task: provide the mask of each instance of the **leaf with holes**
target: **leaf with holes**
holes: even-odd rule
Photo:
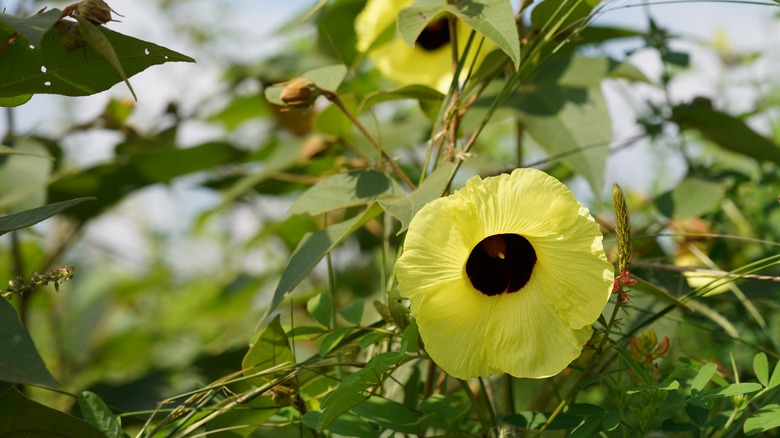
[[[78,27],[71,21],[62,20],[46,32],[39,47],[30,48],[31,44],[23,35],[18,37],[16,43],[8,47],[0,57],[0,97],[14,97],[29,94],[45,93],[72,96],[86,96],[106,90],[123,79],[114,66],[92,48],[83,43],[66,49],[65,44],[75,44],[68,36]],[[151,66],[171,62],[195,62],[192,58],[160,46],[112,31],[102,26],[95,30],[103,34],[114,51],[127,77],[131,77]],[[7,26],[0,26],[0,40],[5,41],[13,35],[13,30]]]

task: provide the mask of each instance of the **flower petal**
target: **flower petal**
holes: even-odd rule
[[[583,346],[592,335],[590,324],[577,330],[572,330],[567,322],[561,318],[552,305],[544,299],[539,283],[532,280],[527,286],[517,293],[498,295],[485,336],[486,343],[489,347],[488,357],[493,368],[502,370],[516,377],[544,378],[557,374],[579,355]]]
[[[464,378],[507,372],[515,376],[538,378],[557,374],[579,355],[592,332],[590,325],[598,318],[610,295],[614,270],[606,259],[598,226],[587,211],[563,184],[542,172],[530,169],[519,169],[510,174],[484,179],[476,177],[469,180],[464,188],[447,197],[436,200],[423,207],[412,220],[408,229],[403,252],[396,265],[399,294],[411,300],[411,315],[416,318],[425,347],[432,359],[451,375]],[[464,269],[473,248],[486,238],[498,234],[517,234],[528,239],[536,254],[536,262],[527,284],[518,291],[489,296],[475,289]]]
[[[581,214],[571,228],[564,230],[557,236],[546,236],[532,239],[531,243],[536,250],[538,258],[534,273],[540,285],[540,291],[548,302],[552,304],[560,316],[575,330],[593,323],[602,312],[611,294],[614,279],[613,266],[608,262],[602,246],[602,236],[597,225],[590,216],[586,208],[582,207]]]

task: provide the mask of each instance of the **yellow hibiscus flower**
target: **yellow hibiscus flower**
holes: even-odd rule
[[[603,236],[589,212],[560,181],[536,169],[518,169],[511,173],[483,179],[472,177],[464,188],[449,196],[432,201],[417,213],[410,224],[396,270],[400,295],[411,300],[411,314],[415,317],[426,351],[437,364],[452,376],[463,379],[506,372],[517,377],[543,378],[557,374],[579,355],[592,333],[591,324],[597,320],[610,296],[614,278],[613,267],[607,260],[602,243]]]
[[[404,85],[415,84],[425,85],[444,93],[448,91],[452,78],[452,58],[449,30],[446,18],[431,23],[418,38],[414,48],[410,47],[395,30],[396,17],[401,8],[413,5],[414,0],[368,0],[363,10],[356,16],[355,27],[357,39],[357,50],[368,55],[382,74],[386,77]],[[460,56],[473,29],[460,21],[457,26]],[[485,41],[477,59],[477,65],[483,60],[487,53],[495,48],[495,44]],[[471,48],[466,67],[471,65],[481,36],[478,34]],[[390,32],[392,37],[385,33]]]

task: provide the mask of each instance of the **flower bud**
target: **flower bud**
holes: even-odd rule
[[[303,78],[298,78],[283,84],[284,88],[279,97],[288,107],[299,108],[311,106],[319,95],[319,90],[317,87],[311,80]]]

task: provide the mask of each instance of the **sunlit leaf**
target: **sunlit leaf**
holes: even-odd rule
[[[26,94],[22,95],[9,97],[0,97],[0,107],[14,107],[19,106],[27,102],[32,98],[33,94]]]
[[[764,352],[760,352],[754,356],[753,361],[753,369],[757,379],[762,385],[767,386],[769,382],[769,371],[768,358]]]
[[[325,356],[340,345],[341,341],[354,329],[351,327],[342,327],[334,330],[325,336],[322,340],[320,344],[319,352],[320,356]]]
[[[742,430],[747,434],[751,435],[766,431],[780,427],[780,404],[775,403],[764,406],[757,411],[751,414],[750,418],[746,420]]]
[[[707,383],[711,380],[712,376],[716,373],[717,369],[717,365],[710,362],[701,367],[697,374],[691,382],[691,387],[692,391],[701,392]]]
[[[360,324],[363,316],[364,308],[365,303],[363,299],[356,299],[346,307],[339,311],[339,314],[347,321],[353,324],[358,325]]]
[[[383,173],[370,169],[366,169],[332,175],[322,180],[301,195],[289,209],[290,213],[297,214],[307,213],[313,215],[323,213],[327,211],[368,204],[374,201],[403,194],[403,190],[400,185]]]
[[[675,219],[683,219],[693,217],[697,217],[701,215],[714,210],[720,204],[724,197],[726,189],[724,185],[720,183],[694,178],[687,178],[673,189],[658,197],[656,201],[659,211],[668,217]]]
[[[604,183],[605,168],[612,134],[612,129],[607,105],[600,87],[596,85],[588,87],[564,87],[553,84],[530,85],[528,90],[522,90],[507,100],[506,105],[520,112],[521,119],[529,135],[552,157],[558,158],[577,173],[586,179],[595,194],[600,194]]]
[[[328,328],[332,326],[333,301],[329,291],[325,291],[315,296],[308,301],[306,306],[309,313],[314,319],[324,327]]]
[[[278,315],[259,333],[255,334],[251,343],[249,350],[244,357],[242,363],[242,367],[248,377],[264,370],[286,363],[294,363],[295,359],[290,346],[289,341],[280,323],[280,315]],[[276,377],[276,373],[253,377],[248,381],[255,386],[261,386],[271,381]]]

